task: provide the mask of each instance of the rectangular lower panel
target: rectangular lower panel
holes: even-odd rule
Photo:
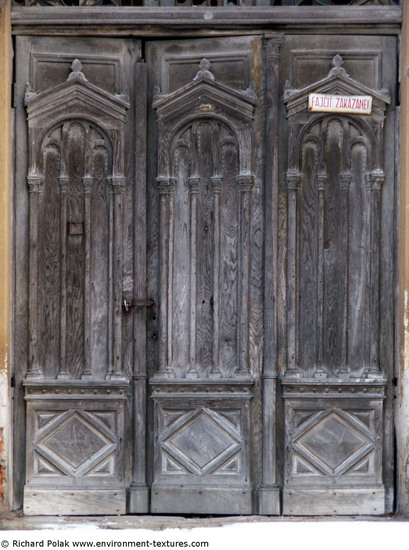
[[[283,515],[296,515],[300,516],[319,515],[381,515],[385,513],[385,492],[382,486],[379,488],[338,488],[332,491],[328,488],[322,489],[284,489],[283,496]]]
[[[154,444],[154,481],[151,493],[151,509],[152,513],[247,514],[252,512],[251,503],[249,444],[249,402],[251,398],[251,380],[159,380],[152,380],[152,394],[154,402],[155,425]]]
[[[262,487],[259,491],[259,508],[258,513],[261,515],[280,515],[280,489],[277,487]]]
[[[383,431],[382,416],[385,380],[379,377],[371,379],[284,379],[285,419],[286,440],[285,445],[285,471],[283,501],[283,513],[287,515],[347,515],[362,514],[377,515],[385,513],[385,495],[382,472],[382,437]]]
[[[70,489],[66,490],[62,489],[39,489],[26,486],[24,492],[24,515],[122,515],[126,513],[126,494],[125,490],[106,489]]]
[[[160,484],[152,487],[151,508],[152,513],[173,513],[188,514],[192,512],[202,514],[252,514],[252,506],[251,489],[247,489],[230,487],[176,486],[168,486]]]

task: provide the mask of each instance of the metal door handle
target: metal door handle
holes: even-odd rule
[[[128,300],[124,299],[123,302],[123,308],[125,312],[129,312],[130,307],[140,308],[145,307],[150,307],[154,305],[154,301],[149,299],[143,300],[138,300],[132,299],[134,300]]]

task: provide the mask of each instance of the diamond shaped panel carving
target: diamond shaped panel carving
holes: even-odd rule
[[[84,475],[94,468],[116,448],[116,443],[110,434],[93,424],[91,415],[85,415],[73,410],[68,416],[64,415],[60,423],[53,426],[41,435],[35,446],[36,451],[65,474],[76,477]]]
[[[107,443],[105,438],[103,438],[92,430],[81,420],[77,417],[72,417],[50,437],[44,440],[43,444],[63,459],[67,461],[72,467],[76,469],[82,464],[90,459],[97,453],[104,448]]]
[[[313,465],[328,474],[333,475],[341,472],[362,458],[373,446],[371,439],[368,435],[350,423],[344,418],[335,412],[331,412],[311,427],[294,441],[294,449],[302,454],[303,457],[308,459]]]
[[[163,442],[162,447],[175,459],[190,472],[200,475],[214,471],[223,464],[229,458],[239,451],[241,447],[241,440],[238,434],[222,425],[217,416],[206,411],[202,410],[186,421],[182,426],[178,426]]]

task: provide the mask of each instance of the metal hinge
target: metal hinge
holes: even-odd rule
[[[125,312],[129,312],[130,307],[136,308],[151,307],[154,305],[154,301],[149,299],[143,300],[134,300],[136,299],[130,300],[124,299],[123,302],[123,308]]]

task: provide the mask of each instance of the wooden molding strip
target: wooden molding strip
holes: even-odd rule
[[[379,32],[398,33],[402,20],[402,10],[400,6],[368,7],[358,7],[287,7],[185,8],[173,7],[169,8],[129,7],[114,8],[108,7],[43,7],[34,9],[30,7],[14,7],[12,13],[12,23],[15,34],[34,34],[37,28],[46,29],[53,34],[69,32],[73,34],[86,30],[112,30],[116,34],[133,29],[139,33],[152,33],[152,26],[158,34],[168,33],[175,30],[189,32],[199,29],[208,29],[212,31],[255,29],[273,25],[279,28],[293,29],[321,27],[323,33],[337,29],[345,31],[345,25],[364,30],[373,27]]]

